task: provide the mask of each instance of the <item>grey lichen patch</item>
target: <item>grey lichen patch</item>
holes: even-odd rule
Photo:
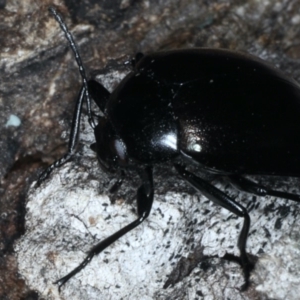
[[[165,199],[155,201],[150,220],[128,234],[95,258],[87,267],[64,286],[59,296],[56,288],[52,283],[60,277],[66,274],[79,264],[84,258],[89,248],[135,219],[131,206],[126,204],[118,205],[111,205],[108,197],[98,193],[97,181],[90,181],[84,188],[75,186],[71,178],[78,176],[78,171],[70,170],[68,164],[56,173],[46,185],[31,191],[27,207],[27,233],[17,245],[16,250],[18,254],[19,268],[22,275],[26,280],[30,287],[39,291],[43,297],[50,299],[98,299],[99,295],[105,299],[127,298],[138,299],[140,294],[149,295],[149,300],[161,288],[172,268],[169,258],[185,243],[185,235],[178,227],[182,227],[184,221],[182,209],[182,204],[178,195],[165,195],[172,198],[171,203]],[[184,205],[189,207],[198,204],[192,197]],[[170,229],[168,233],[164,233],[166,228]],[[85,173],[80,175],[85,178]]]
[[[14,115],[15,114],[10,114],[8,119],[5,125],[5,127],[11,127],[9,126],[16,127],[20,126],[21,122],[21,121],[18,116]]]
[[[91,247],[136,219],[135,203],[129,204],[121,198],[112,205],[106,191],[108,179],[99,171],[92,152],[86,147],[82,165],[78,167],[75,162],[69,163],[53,173],[48,181],[44,183],[38,188],[32,187],[28,197],[26,223],[26,233],[15,247],[18,259],[19,271],[29,286],[46,299],[170,299],[221,299],[225,297],[233,299],[253,299],[250,294],[237,291],[243,282],[242,271],[238,265],[217,259],[208,260],[205,264],[196,262],[193,270],[179,281],[163,290],[164,285],[179,262],[185,259],[189,261],[201,244],[204,255],[221,257],[227,252],[238,255],[237,240],[242,224],[242,219],[237,218],[227,211],[215,206],[204,197],[192,196],[176,192],[170,192],[156,195],[150,217],[141,225],[123,237],[96,257],[79,273],[63,286],[60,295],[57,286],[52,283],[65,275],[80,264]],[[290,299],[296,299],[290,289],[299,283],[297,277],[297,266],[292,272],[293,262],[297,265],[296,237],[291,241],[288,237],[292,226],[294,232],[300,226],[296,216],[298,207],[292,203],[288,214],[281,221],[281,229],[274,229],[281,210],[287,203],[286,201],[263,198],[254,199],[251,195],[234,193],[238,201],[249,208],[253,208],[250,214],[252,222],[247,248],[249,253],[258,257],[264,252],[253,275],[254,282],[262,292],[282,300],[284,294]],[[255,292],[254,285],[249,290]],[[286,270],[280,274],[277,270]],[[274,260],[277,264],[274,269]]]

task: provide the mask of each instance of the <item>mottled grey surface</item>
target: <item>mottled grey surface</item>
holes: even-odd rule
[[[54,1],[28,1],[7,1],[6,6],[0,2],[0,117],[1,134],[0,143],[1,155],[0,160],[1,192],[0,209],[1,213],[0,226],[1,238],[0,249],[1,253],[0,270],[3,279],[0,291],[0,298],[17,299],[36,296],[28,291],[21,280],[15,276],[16,264],[12,251],[12,243],[24,230],[24,207],[27,187],[37,174],[39,168],[59,157],[65,151],[67,131],[70,125],[73,103],[80,85],[80,79],[72,56],[57,25],[49,15],[47,9]],[[172,48],[200,46],[226,48],[249,52],[269,61],[299,81],[300,77],[299,52],[300,26],[299,1],[247,1],[247,3],[236,1],[132,1],[102,1],[95,3],[91,1],[56,1],[75,35],[89,73],[94,75],[100,71],[104,74],[112,69],[124,71],[123,62],[139,51],[146,52]],[[175,176],[173,181],[168,179],[167,185],[157,185],[162,196],[168,190],[173,191],[174,182],[179,183]],[[263,299],[253,289],[248,291],[250,299]],[[21,125],[7,125],[12,116],[18,117]],[[285,235],[288,235],[291,224],[288,221]],[[134,184],[129,184],[129,188],[134,191]],[[131,198],[132,192],[123,196]],[[265,198],[256,200],[265,203]],[[249,239],[248,250],[252,247]],[[264,215],[259,210],[258,215]],[[275,298],[279,295],[268,296]],[[83,178],[82,185],[86,184]],[[285,245],[285,241],[279,245]]]

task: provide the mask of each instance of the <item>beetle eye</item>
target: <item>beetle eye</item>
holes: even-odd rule
[[[112,147],[111,152],[115,154],[115,158],[114,161],[118,162],[119,165],[126,165],[127,163],[127,157],[126,148],[123,142],[119,139],[114,139],[112,142]]]
[[[124,160],[126,159],[126,155],[123,143],[119,140],[115,140],[114,142],[114,146],[118,156],[120,159]]]
[[[118,167],[125,167],[128,163],[128,159],[127,150],[126,146],[116,133],[110,122],[103,118],[99,122],[95,129],[96,145],[96,150],[98,158],[100,164],[105,170],[112,171],[118,169]]]

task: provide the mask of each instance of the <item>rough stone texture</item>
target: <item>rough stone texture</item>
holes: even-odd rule
[[[38,188],[31,188],[27,205],[26,233],[15,246],[18,258],[19,270],[30,287],[36,290],[46,299],[219,299],[264,299],[264,293],[270,299],[298,299],[300,262],[299,231],[300,226],[299,205],[293,203],[287,205],[285,200],[266,197],[263,202],[251,195],[235,192],[229,186],[225,190],[251,211],[251,229],[248,241],[248,251],[252,258],[258,258],[257,268],[252,274],[253,285],[245,292],[241,292],[237,289],[243,284],[243,276],[240,268],[237,264],[218,259],[200,260],[205,256],[223,257],[226,252],[238,255],[237,240],[243,221],[225,210],[215,206],[202,196],[197,196],[178,180],[172,172],[168,172],[169,180],[164,180],[167,171],[163,169],[155,173],[155,184],[158,188],[150,217],[140,226],[126,235],[91,261],[88,266],[63,286],[61,294],[53,283],[79,265],[91,247],[134,220],[136,208],[135,204],[127,201],[134,198],[135,190],[128,186],[128,181],[115,198],[114,204],[108,197],[108,188],[114,181],[100,171],[92,151],[85,146],[73,162],[67,164],[52,175],[51,179]],[[294,186],[296,181],[286,181],[285,186]],[[167,289],[163,288],[168,281],[171,285]],[[224,188],[224,184],[216,183],[218,187]],[[172,183],[171,191],[166,191]],[[294,188],[288,190],[295,192]]]
[[[228,48],[249,52],[269,61],[300,81],[299,50],[300,29],[299,1],[250,1],[246,3],[239,1],[177,1],[79,1],[38,1],[0,1],[0,117],[0,147],[1,151],[0,164],[1,187],[0,206],[1,217],[0,222],[0,270],[1,276],[0,299],[34,299],[38,296],[27,288],[23,280],[16,275],[17,266],[12,247],[13,243],[24,231],[25,200],[28,187],[40,169],[60,156],[65,150],[67,133],[70,125],[73,103],[80,85],[80,80],[74,60],[57,25],[49,15],[47,9],[50,4],[57,4],[74,34],[82,52],[84,61],[89,73],[95,76],[99,71],[104,75],[112,70],[124,70],[122,63],[138,51],[145,52],[174,48],[199,46]],[[296,221],[291,220],[283,213],[290,207],[289,215],[296,214],[298,208],[289,202],[277,201],[272,209],[283,215],[276,218],[270,214],[264,221],[271,235],[275,230],[275,238],[269,238],[264,229],[260,234],[264,242],[249,239],[248,248],[256,254],[258,243],[266,244],[263,249],[267,256],[277,249],[284,252],[286,244],[292,244],[293,248],[288,250],[289,255],[293,253],[297,254],[297,248]],[[173,186],[180,183],[179,179],[175,176],[164,185],[158,184],[158,203],[168,192],[178,192]],[[255,286],[246,293],[240,295],[246,299],[263,299],[263,295],[255,291]],[[259,279],[254,279],[260,290],[270,293],[264,284],[274,279],[264,279],[264,275],[257,275]],[[123,191],[122,199],[133,199],[135,184],[134,180],[127,185],[133,192]],[[255,228],[255,213],[264,217],[264,211],[255,207],[251,212],[253,223],[251,230]],[[21,122],[18,126],[7,126],[12,115],[17,116]],[[287,264],[297,258],[286,259],[288,255],[282,253],[275,262],[282,261]],[[173,288],[178,293],[186,293],[181,282]],[[271,294],[267,297],[278,299],[283,297],[292,299],[290,295]],[[184,280],[196,280],[202,287],[203,273],[198,280],[196,275]],[[270,207],[270,200],[258,198],[256,201]],[[207,285],[197,294],[199,299],[206,293]],[[298,264],[291,266],[291,274],[300,274],[293,270]],[[225,237],[234,245],[236,238]],[[187,296],[177,294],[177,299],[186,299]],[[229,273],[224,271],[222,279],[226,280]],[[282,217],[281,229],[273,229],[279,227],[280,221],[273,223]],[[81,185],[88,186],[83,175]],[[157,176],[162,176],[163,170],[157,170]],[[271,256],[269,263],[274,266],[274,260]],[[280,234],[285,235],[285,239],[280,241]],[[225,222],[221,229],[231,225]],[[232,286],[239,286],[233,279]],[[80,156],[73,166],[81,161]],[[225,282],[224,287],[230,287],[229,283]],[[191,194],[191,190],[187,188],[186,193]],[[102,263],[97,263],[100,271]],[[81,139],[80,150],[84,143]],[[203,219],[200,211],[198,218]],[[71,267],[66,265],[66,272]],[[195,255],[189,258],[192,262]],[[219,272],[220,265],[215,268]]]

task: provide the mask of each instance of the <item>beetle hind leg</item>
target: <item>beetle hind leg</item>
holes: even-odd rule
[[[244,274],[245,282],[241,288],[241,290],[246,290],[250,283],[250,273],[254,266],[253,264],[249,259],[246,252],[246,244],[250,226],[250,218],[248,213],[246,209],[222,191],[203,179],[187,171],[183,166],[178,164],[174,164],[174,166],[180,175],[188,182],[197,190],[201,192],[203,195],[216,204],[221,206],[238,216],[244,218],[243,226],[239,236],[238,243],[238,247],[240,251],[240,256],[238,259],[243,269]]]
[[[236,188],[242,191],[257,195],[262,197],[267,195],[290,200],[298,202],[300,202],[300,195],[285,192],[272,190],[268,188],[253,181],[238,175],[231,175],[226,177],[229,182]]]

